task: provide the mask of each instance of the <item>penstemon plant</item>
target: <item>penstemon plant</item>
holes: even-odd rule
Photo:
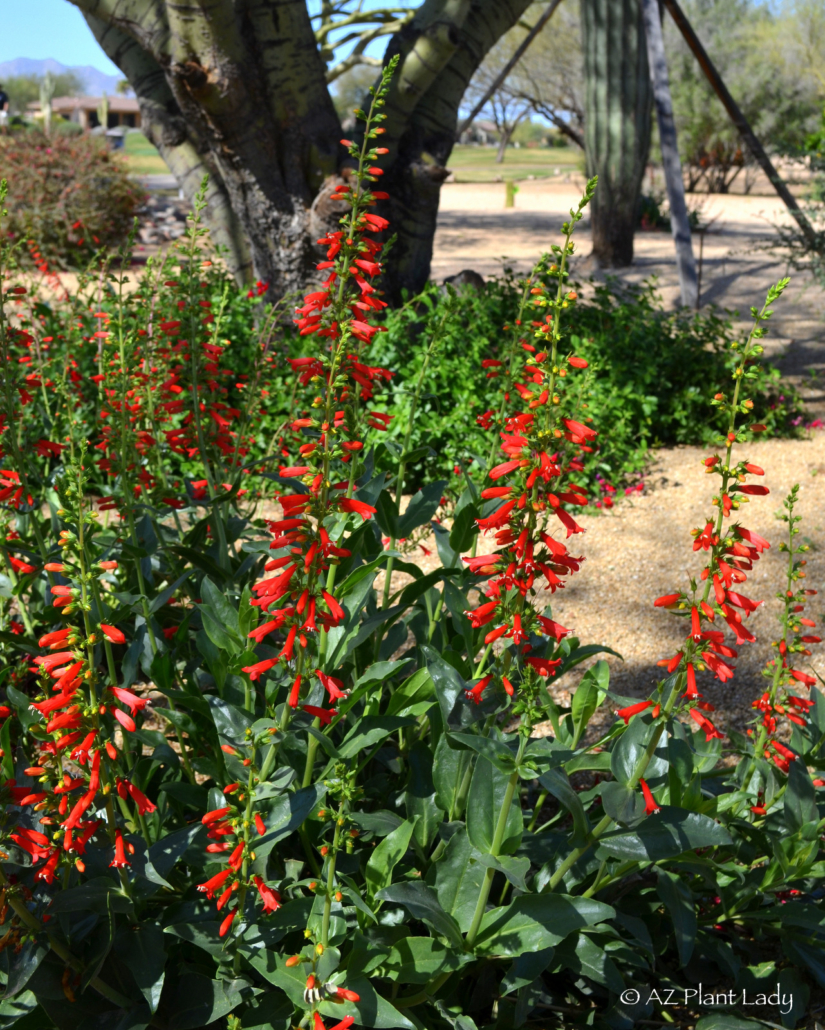
[[[378,214],[383,107],[395,63],[374,88],[358,142],[343,141],[351,167],[333,199],[345,208],[339,228],[322,236],[321,282],[296,309],[294,349],[274,345],[280,312],[259,320],[260,350],[236,405],[225,360],[236,326],[228,288],[205,251],[198,201],[182,246],[127,291],[127,261],[89,273],[64,325],[20,279],[10,247],[0,243],[0,339],[2,414],[0,641],[8,658],[0,674],[0,965],[2,1026],[67,1030],[346,1030],[349,1026],[446,1030],[681,1024],[702,1030],[799,1023],[813,989],[825,987],[821,790],[825,785],[825,702],[804,662],[819,639],[809,616],[797,488],[786,499],[781,625],[749,732],[722,734],[702,693],[711,677],[730,679],[756,604],[741,587],[770,542],[742,523],[744,505],[768,494],[748,453],[754,433],[750,396],[766,322],[787,281],[772,289],[748,339],[736,345],[732,393],[714,396],[729,429],[703,467],[716,481],[707,519],[692,535],[697,570],[687,587],[652,602],[683,621],[686,636],[649,699],[617,695],[598,644],[583,644],[553,617],[551,602],[580,565],[583,461],[603,432],[585,405],[588,363],[569,349],[565,318],[578,299],[568,280],[575,230],[598,183],[591,181],[556,244],[523,282],[517,311],[484,364],[490,379],[480,423],[490,435],[485,483],[468,479],[447,521],[444,480],[404,496],[413,429],[448,322],[463,317],[460,295],[433,321],[399,446],[387,446],[383,393],[393,374],[372,357],[381,326],[385,220]],[[267,392],[291,396],[291,418],[268,439],[260,429]],[[402,542],[432,531],[441,565],[424,573]],[[732,999],[727,1024],[704,1012],[694,986],[701,980]],[[561,678],[573,696],[566,706],[552,696]]]

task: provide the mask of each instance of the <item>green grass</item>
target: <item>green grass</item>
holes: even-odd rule
[[[537,178],[561,176],[581,168],[583,157],[575,147],[553,148],[508,147],[503,164],[495,163],[497,148],[493,146],[488,147],[455,145],[448,165],[458,183],[479,183],[525,179],[532,175]],[[157,150],[142,133],[131,133],[126,136],[124,151],[130,173],[139,175],[168,173],[168,168]]]
[[[519,148],[507,147],[504,162],[496,164],[497,147],[493,146],[488,147],[464,145],[455,145],[448,163],[449,169],[455,174],[455,181],[465,183],[525,179],[531,175],[537,178],[552,177],[557,174],[562,176],[572,171],[581,170],[583,155],[576,147],[551,148],[544,147],[528,148],[523,146]]]
[[[141,132],[133,132],[126,135],[125,140],[124,152],[130,173],[136,175],[159,174],[167,174],[169,170],[158,151]]]

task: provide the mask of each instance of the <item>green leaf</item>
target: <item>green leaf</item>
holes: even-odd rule
[[[503,772],[509,775],[515,768],[515,757],[512,751],[506,744],[494,739],[475,734],[451,732],[447,734],[449,740],[462,748],[468,748],[475,751]]]
[[[516,957],[502,981],[500,988],[503,997],[515,990],[533,983],[548,967],[554,955],[553,947],[527,953]]]
[[[478,531],[475,522],[479,516],[479,512],[474,504],[470,503],[461,508],[455,516],[449,538],[449,543],[452,550],[459,554],[469,549]]]
[[[575,937],[571,937],[561,943],[556,950],[555,959],[574,972],[609,988],[613,992],[619,995],[625,988],[625,984],[614,961],[609,957],[604,948],[600,947],[588,934],[578,933]]]
[[[455,919],[464,934],[470,929],[479,894],[485,875],[485,866],[479,861],[481,854],[471,843],[463,825],[451,838],[443,855],[436,865],[436,890],[439,902],[444,910]]]
[[[227,1015],[242,1002],[242,990],[247,984],[242,980],[228,981],[212,980],[195,972],[187,972],[182,975],[168,1003],[164,1005],[164,1014],[168,1025],[178,1030],[194,1030],[205,1026]]]
[[[153,598],[149,606],[149,611],[152,615],[168,603],[168,602],[182,585],[192,574],[191,570],[186,572],[176,579],[171,585],[167,587]],[[206,578],[204,582],[211,582]],[[209,596],[206,601],[210,601]]]
[[[380,891],[376,896],[379,900],[392,902],[405,906],[414,919],[420,919],[429,925],[440,935],[448,938],[454,947],[462,950],[463,944],[460,931],[454,919],[444,911],[439,902],[436,892],[424,882],[406,882],[392,885]]]
[[[278,992],[269,992],[252,999],[242,1018],[241,1024],[242,1030],[285,1030],[289,1030],[292,1023],[292,1017],[294,1006],[291,1000]]]
[[[654,730],[653,724],[645,722],[643,716],[635,716],[613,746],[611,757],[611,770],[615,779],[626,786],[635,776],[638,764],[644,754]],[[648,767],[647,772],[648,778],[652,778],[652,770]]]
[[[206,604],[201,604],[198,608],[202,620],[204,632],[211,642],[220,650],[234,655],[240,653],[243,649],[242,642],[227,629],[216,611]]]
[[[374,1028],[381,1030],[398,1027],[404,1030],[416,1030],[416,1025],[386,999],[377,993],[369,980],[362,976],[346,980],[346,986],[358,993],[361,1000],[357,1003],[323,1002],[319,1007],[319,1011],[322,1015],[338,1021],[349,1015],[353,1016],[357,1025]]]
[[[510,882],[518,889],[526,892],[528,888],[525,882],[525,877],[530,868],[530,859],[524,856],[519,857],[503,855],[497,858],[489,854],[480,854],[478,860],[481,865],[492,868],[503,873]]]
[[[400,537],[398,530],[398,517],[396,509],[396,503],[391,493],[387,490],[383,490],[379,495],[375,503],[376,511],[375,518],[380,528],[385,535],[396,540]]]
[[[407,820],[385,837],[372,852],[366,867],[366,881],[371,895],[375,895],[377,891],[391,884],[393,869],[404,856],[409,848],[413,830],[413,823]]]
[[[213,719],[220,741],[236,747],[243,747],[250,744],[245,732],[252,726],[254,719],[251,714],[233,705],[214,695],[210,694],[207,698]]]
[[[645,809],[644,800],[639,792],[632,790],[623,784],[613,781],[601,784],[601,795],[605,813],[619,825],[631,825],[644,816]]]
[[[4,999],[10,999],[21,992],[37,970],[43,960],[49,953],[49,947],[45,940],[39,941],[31,938],[22,942],[22,946],[18,950],[14,947],[8,949],[7,954],[8,965],[7,970],[8,977],[4,992]]]
[[[600,659],[594,666],[585,673],[575,691],[572,701],[572,715],[574,731],[572,746],[576,748],[592,717],[606,695],[609,685],[609,667],[606,661]]]
[[[168,781],[160,785],[159,792],[166,793],[172,798],[180,803],[200,811],[205,810],[208,794],[206,788],[184,781]]]
[[[403,539],[409,537],[413,530],[429,522],[439,506],[447,481],[440,480],[433,483],[428,484],[418,491],[411,499],[405,511],[398,520],[396,539]]]
[[[287,837],[300,827],[311,811],[315,809],[325,795],[327,789],[317,784],[299,790],[293,794],[283,795],[276,799],[266,820],[267,832],[255,841],[255,853],[260,858],[266,856],[279,841]]]
[[[574,834],[570,841],[571,846],[578,847],[582,846],[588,841],[591,830],[590,824],[579,796],[573,789],[566,774],[560,769],[550,769],[539,777],[540,784],[554,796],[573,818]]]
[[[132,907],[131,901],[120,892],[114,881],[105,876],[97,876],[78,886],[56,893],[49,911],[55,914],[66,912],[95,912],[99,914],[107,913],[109,905],[117,912],[128,912]]]
[[[447,814],[448,821],[454,818],[458,794],[472,762],[472,752],[466,750],[460,751],[450,747],[445,733],[440,736],[435,751],[433,765],[433,780],[438,804]]]
[[[581,928],[611,919],[616,912],[609,906],[595,900],[556,894],[522,895],[505,908],[496,908],[484,915],[474,951],[480,954],[517,957],[527,951],[538,951],[558,944],[569,934]]]
[[[804,824],[818,820],[819,816],[816,801],[816,791],[803,760],[798,759],[790,763],[790,767],[784,801],[784,816],[785,824],[792,833],[797,832]]]
[[[150,847],[148,851],[149,858],[154,868],[160,875],[165,877],[190,847],[196,843],[198,837],[202,837],[205,844],[207,829],[200,822],[191,824],[162,838]]]
[[[497,820],[502,808],[510,777],[487,761],[477,761],[473,774],[467,805],[467,832],[472,843],[481,853],[491,853]],[[523,832],[523,816],[516,794],[511,802],[507,817],[503,839],[498,854],[512,854],[518,848]]]
[[[129,970],[149,1007],[152,1014],[156,1012],[159,1003],[164,982],[166,957],[164,933],[158,925],[147,922],[125,927],[119,934],[115,943],[115,954]]]
[[[659,867],[657,891],[669,914],[674,927],[674,934],[681,967],[685,967],[692,956],[696,942],[697,922],[692,892],[679,876]]]
[[[394,945],[387,960],[382,964],[392,972],[392,978],[400,983],[426,984],[444,972],[453,971],[472,960],[471,956],[449,949],[442,943],[431,937],[421,937],[412,936],[404,938]]]
[[[434,685],[428,669],[419,669],[404,681],[395,691],[389,701],[386,711],[388,715],[400,715],[405,713],[407,709],[421,702],[434,697]]]
[[[453,713],[457,705],[463,703],[466,686],[464,681],[455,669],[450,665],[431,647],[424,645],[421,650],[431,676],[445,726],[458,728],[457,721],[453,719]]]
[[[43,1010],[39,1008],[36,996],[31,991],[27,991],[15,997],[4,997],[0,1004],[0,1030],[6,1030],[14,1025],[21,1030],[40,1030],[47,1026],[47,1018]]]
[[[743,1018],[727,1012],[718,1012],[702,1017],[695,1025],[695,1030],[765,1030],[765,1024],[754,1020]]]
[[[364,716],[350,731],[344,739],[338,749],[341,759],[345,760],[357,756],[399,729],[415,723],[414,718],[397,716]]]
[[[437,804],[432,775],[433,758],[429,747],[422,741],[416,741],[408,755],[410,773],[405,794],[405,805],[407,817],[414,823],[413,835],[418,846],[425,851],[429,848],[443,820],[444,813]]]
[[[659,861],[699,848],[729,845],[733,843],[727,831],[707,815],[663,805],[659,812],[646,818],[634,831],[625,831],[606,834],[600,839],[599,850],[626,860],[649,861]]]

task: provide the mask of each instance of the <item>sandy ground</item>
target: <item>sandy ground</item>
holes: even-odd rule
[[[586,557],[582,567],[555,596],[543,591],[536,599],[537,607],[552,606],[553,617],[579,638],[582,644],[603,644],[623,656],[603,655],[611,667],[611,687],[621,695],[647,697],[664,672],[656,663],[678,652],[687,630],[686,621],[653,606],[656,597],[688,587],[690,578],[700,576],[703,552],[693,553],[690,529],[703,525],[715,512],[710,502],[717,480],[706,475],[701,461],[709,452],[693,447],[660,449],[647,472],[644,494],[622,500],[613,510],[575,516],[586,532],[571,539],[570,553]],[[742,730],[753,715],[751,702],[767,688],[761,672],[772,653],[771,643],[778,638],[782,606],[775,595],[785,588],[787,560],[778,547],[787,537],[787,526],[778,520],[784,498],[795,483],[800,485],[797,513],[803,516],[799,541],[808,543],[806,586],[822,591],[825,583],[825,432],[818,430],[802,441],[759,440],[742,451],[742,456],[765,468],[769,497],[756,497],[740,510],[739,521],[769,540],[772,548],[763,554],[739,592],[762,603],[746,622],[757,640],[740,648],[734,678],[724,685],[709,672],[698,674],[698,683],[707,700],[718,708],[717,725]],[[584,671],[599,658],[592,658],[558,681],[550,681],[551,694],[566,706]],[[406,557],[428,572],[440,567],[433,539],[424,539],[429,555],[420,547]],[[794,667],[825,676],[825,644],[813,647],[812,657],[800,659]],[[825,608],[825,595],[812,598],[806,613],[819,623]],[[412,581],[407,574],[393,574],[393,591]],[[383,585],[383,573],[375,580],[379,594]]]
[[[500,272],[503,261],[520,272],[527,271],[549,244],[557,242],[561,225],[581,195],[582,179],[573,175],[570,182],[540,180],[520,182],[513,209],[504,208],[505,184],[445,184],[442,191],[432,270],[433,277],[439,280],[469,267],[486,276]],[[739,312],[747,320],[750,306],[761,304],[769,286],[788,272],[779,256],[768,249],[774,235],[773,225],[787,223],[790,216],[776,195],[696,195],[688,196],[689,208],[698,207],[702,224],[710,224],[702,249],[701,303]],[[825,415],[825,293],[800,274],[792,274],[792,283],[776,309],[766,349],[805,396],[813,415]],[[672,236],[659,231],[636,233],[634,265],[616,274],[624,281],[638,282],[655,275],[666,306],[675,305],[679,294]],[[577,253],[572,265],[573,273],[581,279],[606,277],[590,260],[591,239],[587,219],[576,231]],[[697,260],[700,242],[693,237]]]

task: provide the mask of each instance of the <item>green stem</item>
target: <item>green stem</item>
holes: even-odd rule
[[[332,902],[338,849],[340,845],[340,834],[344,819],[344,799],[339,806],[336,822],[332,847],[327,864],[327,880],[322,921],[321,942],[325,949],[328,944]]]
[[[492,858],[498,858],[503,842],[508,818],[519,779],[518,770],[528,738],[525,734],[520,732],[519,745],[516,761],[516,767],[509,777],[501,809],[498,816],[490,851]],[[472,921],[465,939],[465,947],[468,951],[473,947],[486,909],[486,905],[496,870],[491,867],[487,867],[479,893]]]

